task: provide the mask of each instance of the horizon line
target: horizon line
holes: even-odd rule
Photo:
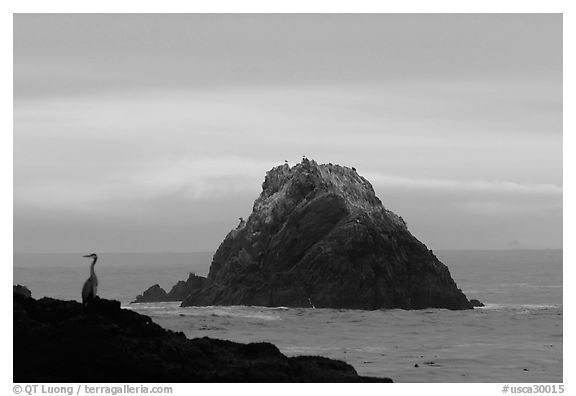
[[[428,249],[434,251],[531,251],[554,250],[563,250],[563,247],[554,247],[532,248],[526,247],[528,248],[444,248]],[[211,251],[204,250],[206,251],[104,251],[97,254],[214,254],[217,250]],[[78,252],[13,252],[13,254],[84,254],[87,252],[76,251]]]

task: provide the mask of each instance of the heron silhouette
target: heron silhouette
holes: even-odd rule
[[[85,282],[82,289],[82,302],[83,306],[87,306],[97,295],[98,279],[95,273],[94,268],[98,258],[98,256],[94,253],[86,255],[82,257],[92,258],[93,260],[90,267],[90,276]]]

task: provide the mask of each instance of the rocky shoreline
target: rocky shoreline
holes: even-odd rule
[[[341,361],[315,356],[287,357],[280,352],[277,347],[269,343],[256,343],[244,344],[204,337],[189,339],[182,333],[164,329],[155,323],[147,316],[120,307],[120,302],[98,298],[86,308],[76,301],[64,301],[48,298],[34,299],[25,288],[15,286],[13,296],[14,340],[14,382],[393,382],[388,378],[360,377],[353,367]]]

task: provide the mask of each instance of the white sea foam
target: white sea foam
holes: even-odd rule
[[[484,307],[477,307],[474,309],[493,310],[534,310],[553,309],[562,308],[562,304],[504,304],[490,303],[486,303]]]

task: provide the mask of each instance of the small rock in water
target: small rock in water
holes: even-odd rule
[[[418,364],[414,364],[414,368],[415,366],[416,368],[420,366]]]
[[[485,304],[476,299],[471,299],[470,302],[473,307],[484,307],[485,305]]]

